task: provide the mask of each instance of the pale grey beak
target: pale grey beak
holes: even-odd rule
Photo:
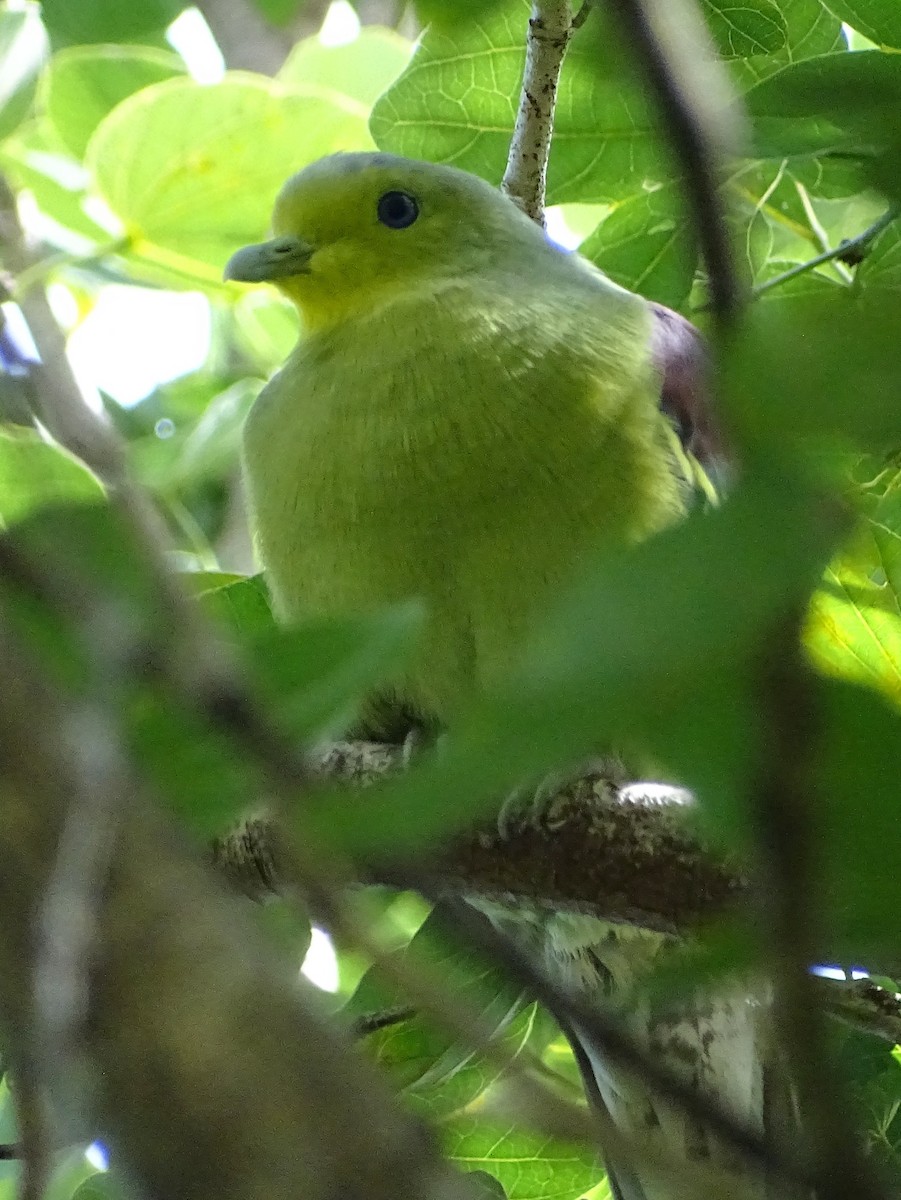
[[[250,282],[269,281],[309,272],[309,262],[315,249],[299,238],[289,236],[281,236],[266,242],[241,248],[228,260],[223,273],[223,279]]]

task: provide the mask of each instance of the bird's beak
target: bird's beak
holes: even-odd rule
[[[246,246],[239,250],[228,260],[223,273],[223,279],[250,282],[270,281],[309,272],[309,262],[315,249],[300,238],[289,236],[282,236],[263,243]]]

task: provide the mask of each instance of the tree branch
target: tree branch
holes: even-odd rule
[[[365,1195],[372,1200],[472,1200],[470,1186],[446,1165],[422,1125],[400,1112],[383,1079],[349,1047],[264,946],[239,906],[220,892],[151,806],[141,780],[132,776],[113,726],[106,726],[98,748],[120,769],[104,779],[115,791],[105,806],[121,815],[90,957],[91,1019],[80,1029],[78,1073],[51,1062],[48,1083],[56,1111],[75,1111],[103,1140],[142,1194],[194,1200],[297,1200],[328,1200],[341,1195]],[[25,1037],[30,1026],[30,988],[36,949],[32,915],[44,902],[58,840],[78,786],[69,748],[60,734],[69,716],[69,698],[45,681],[38,667],[0,619],[0,655],[4,664],[4,686],[0,691],[0,759],[4,766],[0,822],[5,861],[0,876],[0,1001],[6,1029]]]
[[[638,785],[620,794],[599,771],[567,783],[550,805],[540,829],[529,823],[505,841],[494,828],[467,836],[430,862],[430,871],[451,894],[474,893],[485,898],[522,898],[550,908],[574,909],[604,920],[632,924],[667,934],[683,934],[735,907],[747,894],[747,882],[735,864],[727,864],[707,851],[692,834],[686,821],[686,794],[678,790],[648,797]],[[213,860],[239,890],[258,898],[282,892],[288,879],[272,821],[256,817],[213,844]],[[312,771],[343,787],[362,788],[402,767],[402,748],[375,743],[336,743],[310,762]],[[376,881],[390,877],[391,865],[372,863],[361,866]]]
[[[553,129],[559,75],[573,27],[570,0],[537,0],[533,5],[528,30],[526,60],[517,115],[501,189],[531,218],[543,227],[547,168]]]

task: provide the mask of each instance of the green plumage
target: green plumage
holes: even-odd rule
[[[585,261],[559,250],[507,200],[482,181],[461,172],[379,155],[344,155],[323,161],[289,181],[275,210],[276,242],[237,254],[231,274],[264,279],[252,266],[279,242],[281,253],[307,255],[302,272],[274,277],[298,305],[307,330],[285,365],[261,393],[246,425],[245,464],[255,539],[279,615],[290,621],[310,615],[361,612],[414,596],[424,600],[428,615],[424,638],[407,672],[394,682],[395,698],[410,712],[446,723],[467,697],[507,671],[538,615],[588,552],[604,540],[615,546],[640,540],[676,519],[684,509],[686,484],[669,423],[659,410],[660,379],[650,360],[651,315],[645,302],[615,285]],[[408,228],[385,228],[377,218],[378,198],[395,190],[415,198],[419,216]]]

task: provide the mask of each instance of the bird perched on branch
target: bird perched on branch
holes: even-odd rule
[[[427,607],[425,634],[414,657],[370,707],[369,722],[386,735],[398,713],[405,722],[447,725],[467,699],[509,670],[535,621],[562,584],[601,542],[620,548],[649,537],[683,517],[699,477],[696,459],[713,457],[719,447],[699,397],[702,350],[695,330],[681,318],[619,287],[590,263],[549,243],[541,229],[487,183],[460,170],[376,154],[337,154],[307,168],[287,182],[275,203],[273,240],[239,250],[225,267],[227,279],[273,282],[299,309],[303,331],[295,351],[258,397],[245,427],[245,467],[255,539],[278,614],[288,621],[323,614],[354,613],[419,596]],[[612,1076],[598,1073],[597,1087],[621,1127],[642,1137],[655,1112],[646,1097],[637,1099]],[[584,967],[602,971],[605,950],[619,961],[624,954],[607,932],[586,937],[584,923],[578,928],[579,957],[563,949],[567,976],[588,990]],[[624,1200],[657,1200],[630,1166],[618,1188]]]

